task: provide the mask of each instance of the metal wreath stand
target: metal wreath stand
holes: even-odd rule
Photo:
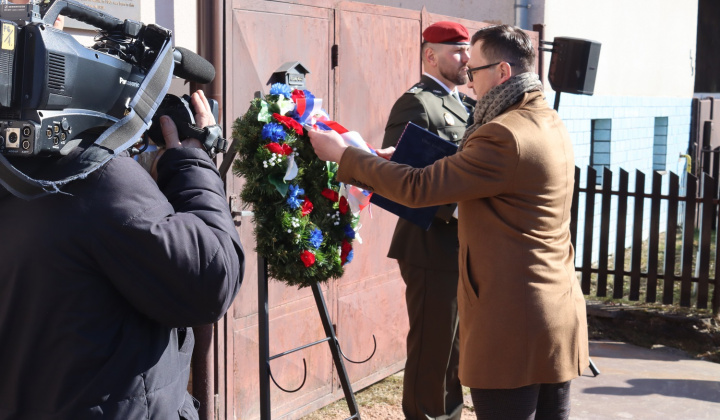
[[[298,392],[304,385],[307,377],[307,365],[303,357],[304,373],[303,380],[298,388],[291,390],[285,389],[278,384],[271,372],[270,361],[289,354],[328,341],[332,356],[351,416],[347,419],[361,419],[343,359],[356,364],[365,363],[373,357],[377,348],[375,336],[373,334],[374,348],[372,354],[366,359],[362,361],[354,361],[348,358],[342,351],[331,321],[320,285],[316,283],[310,286],[317,306],[326,337],[311,343],[271,356],[269,350],[269,336],[268,275],[267,262],[264,257],[258,254],[258,305],[259,327],[259,366],[260,388],[260,407],[261,419],[270,420],[271,414],[270,379],[281,390],[288,393]]]
[[[292,393],[299,391],[305,384],[307,377],[307,364],[303,357],[304,374],[302,382],[296,389],[286,389],[279,385],[272,374],[270,362],[275,359],[324,342],[328,343],[348,407],[351,416],[346,419],[361,419],[360,415],[343,359],[355,364],[365,363],[373,357],[377,349],[376,337],[373,335],[374,348],[372,354],[363,361],[354,361],[348,358],[342,351],[334,330],[320,285],[316,283],[310,286],[314,297],[326,337],[308,344],[270,356],[269,342],[270,336],[269,321],[268,286],[269,277],[267,261],[262,255],[258,254],[258,306],[259,372],[260,394],[260,419],[265,420],[271,420],[271,405],[270,380],[283,392]],[[268,83],[284,83],[294,88],[305,89],[305,74],[310,73],[299,61],[285,63],[274,72]],[[242,215],[252,215],[252,212],[243,211]],[[257,92],[256,97],[261,93]]]

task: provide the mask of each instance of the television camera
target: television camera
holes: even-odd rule
[[[8,157],[21,157],[65,155],[86,138],[96,138],[130,112],[130,101],[135,97],[157,58],[161,48],[171,39],[171,31],[157,25],[128,20],[121,20],[71,0],[59,0],[30,4],[0,4],[1,43],[0,54],[0,153]],[[178,126],[181,137],[198,137],[210,155],[225,151],[226,143],[218,126],[200,130],[194,127],[193,113],[188,101],[167,94],[153,118],[154,126],[159,127],[157,119],[161,115],[170,115]],[[198,55],[179,47],[173,50],[174,75],[200,83],[211,83],[215,74],[214,67]],[[94,46],[84,47],[69,34],[52,27],[59,14],[98,28]],[[162,134],[156,134],[151,137],[157,145],[163,145]]]

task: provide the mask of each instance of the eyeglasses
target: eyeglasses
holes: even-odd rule
[[[489,68],[502,63],[503,62],[495,62],[497,63],[490,64],[483,66],[473,68],[469,68],[466,72],[469,80],[471,83],[473,80],[473,72]],[[508,63],[511,67],[515,65],[512,63]]]

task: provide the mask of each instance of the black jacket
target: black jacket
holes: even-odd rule
[[[199,149],[170,149],[160,160],[158,185],[131,157],[116,157],[85,179],[69,183],[63,192],[30,201],[19,200],[0,187],[0,391],[0,419],[74,419],[101,418],[120,419],[196,417],[186,390],[194,338],[190,326],[212,323],[222,317],[236,295],[242,281],[244,258],[238,235],[228,209],[222,181],[212,161]]]

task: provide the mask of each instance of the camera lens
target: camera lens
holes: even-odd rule
[[[18,139],[18,137],[17,133],[13,132],[11,132],[10,134],[9,132],[8,140],[10,144],[13,144],[17,143]]]

